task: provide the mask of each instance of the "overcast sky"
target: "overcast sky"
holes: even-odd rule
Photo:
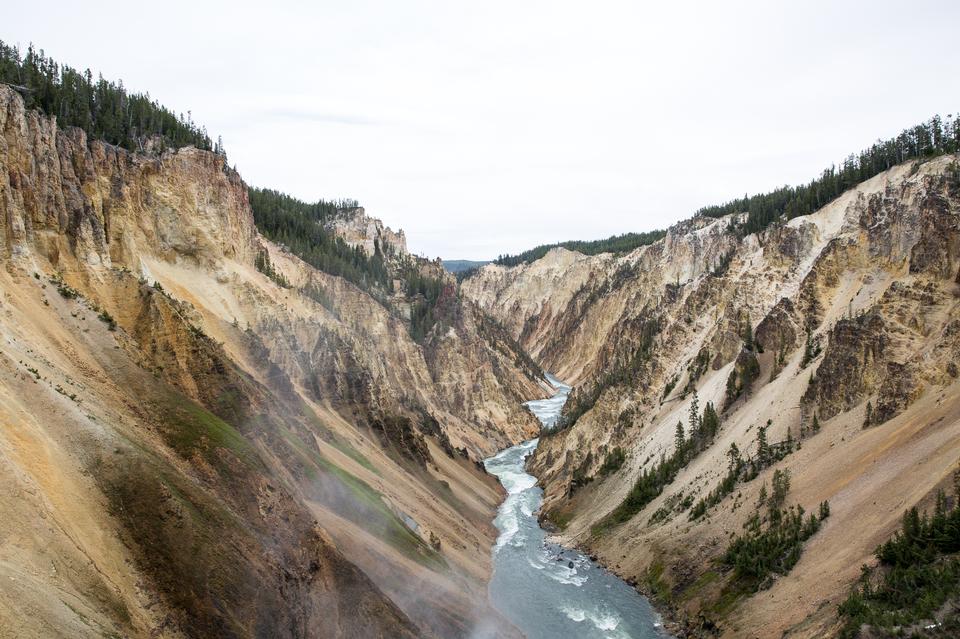
[[[23,45],[32,42],[57,60],[119,80],[206,125],[213,138],[221,134],[230,158],[249,184],[280,189],[304,199],[353,197],[392,227],[405,229],[411,250],[432,257],[482,259],[552,241],[595,238],[663,227],[710,203],[809,179],[850,153],[934,115],[960,112],[960,3],[956,1],[763,2],[454,2],[169,2],[153,3],[49,1],[40,9],[28,2],[9,3],[0,22],[0,40]]]

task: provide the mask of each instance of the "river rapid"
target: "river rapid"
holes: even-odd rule
[[[484,462],[487,470],[498,477],[508,494],[494,522],[500,532],[493,551],[494,569],[489,589],[491,603],[530,639],[627,639],[661,638],[670,636],[663,629],[660,618],[648,601],[633,588],[579,552],[546,541],[546,532],[538,525],[537,516],[543,500],[543,492],[536,484],[536,478],[525,472],[525,462],[537,447],[537,438],[502,451]],[[548,373],[546,379],[556,391],[551,398],[528,402],[527,406],[548,430],[555,425],[571,388]]]

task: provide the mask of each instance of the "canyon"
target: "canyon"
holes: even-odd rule
[[[135,153],[87,137],[79,128],[59,129],[55,120],[26,108],[18,92],[0,84],[0,213],[2,217],[2,381],[0,385],[2,495],[0,499],[0,617],[18,622],[0,632],[4,636],[467,636],[474,632],[516,636],[486,602],[495,509],[503,496],[496,480],[480,469],[479,460],[536,434],[537,422],[521,403],[542,393],[538,371],[473,303],[452,296],[443,326],[420,345],[411,338],[401,314],[343,279],[318,271],[257,233],[243,180],[215,153],[191,148]],[[359,211],[338,222],[337,231],[358,245],[386,238],[386,231]],[[285,287],[254,267],[265,251]],[[396,253],[405,251],[402,234],[390,235]],[[417,268],[440,273],[438,265],[419,259]],[[304,293],[322,289],[326,305]]]
[[[544,490],[540,520],[551,542],[577,548],[652,598],[678,635],[821,637],[839,632],[837,606],[909,507],[933,508],[938,489],[950,489],[960,456],[960,177],[953,154],[901,163],[848,190],[818,210],[747,233],[744,214],[690,218],[671,227],[662,238],[626,252],[588,255],[559,247],[518,266],[485,264],[459,282],[440,264],[408,253],[405,236],[353,205],[324,222],[326,230],[367,256],[384,255],[390,291],[374,290],[316,268],[257,230],[247,185],[221,154],[191,147],[124,150],[26,107],[18,91],[0,83],[0,421],[0,618],[14,620],[0,636],[520,637],[520,632],[490,604],[487,588],[494,568],[497,509],[508,495],[482,462],[539,436],[541,424],[524,403],[551,395],[543,370],[574,386],[562,413],[551,415],[526,468]],[[781,501],[821,515],[788,574],[769,577],[757,589],[739,588],[722,560],[732,537],[744,529],[786,475]],[[703,407],[716,411],[718,425],[641,504],[635,487],[692,440]],[[425,334],[410,330],[420,297],[393,283],[412,271],[442,285]],[[735,466],[731,490],[719,491]],[[510,457],[510,473],[524,462]]]
[[[546,490],[542,518],[557,528],[556,539],[582,548],[662,603],[683,632],[706,635],[820,637],[838,632],[837,607],[878,545],[895,533],[905,510],[915,506],[932,509],[938,488],[950,491],[960,455],[960,400],[957,363],[960,359],[960,182],[954,155],[898,165],[849,190],[819,210],[746,236],[736,231],[745,216],[695,217],[669,228],[666,238],[623,255],[584,255],[556,247],[539,260],[511,267],[487,265],[463,284],[464,295],[499,320],[540,365],[576,386],[559,429],[543,436],[529,466]],[[735,590],[721,562],[731,537],[745,528],[778,472],[789,472],[788,501],[811,511],[829,501],[829,515],[787,576],[775,577],[755,592]],[[654,498],[629,511],[622,507],[638,479],[675,451],[694,402],[715,407],[721,423],[710,444],[690,457]],[[711,501],[731,465],[731,451],[755,460],[768,442],[777,442],[783,457]]]

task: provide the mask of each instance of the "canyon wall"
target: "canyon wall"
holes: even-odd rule
[[[577,386],[565,410],[565,428],[543,438],[531,465],[546,490],[544,517],[558,527],[561,539],[583,546],[624,577],[657,596],[690,631],[738,636],[823,636],[836,629],[836,607],[877,545],[891,536],[907,507],[929,505],[936,488],[947,486],[960,458],[960,193],[956,158],[950,156],[896,166],[851,190],[816,212],[744,237],[736,229],[741,217],[695,218],[672,227],[663,240],[622,255],[586,256],[557,248],[535,262],[508,268],[490,264],[464,283],[464,294],[500,321],[541,366]],[[720,561],[732,534],[740,532],[776,470],[791,472],[792,484],[787,501],[812,511],[828,500],[832,511],[787,578],[776,579],[758,592],[731,593],[728,572]],[[721,426],[711,445],[687,462],[657,496],[622,522],[610,517],[643,473],[674,453],[678,422],[690,429],[689,408],[695,396],[701,409],[710,402],[720,414]],[[695,518],[690,508],[718,487],[729,468],[731,444],[747,459],[757,459],[759,431],[793,451]],[[618,448],[626,454],[622,465],[615,464]]]
[[[535,370],[508,334],[451,287],[442,318],[420,344],[412,339],[401,313],[344,280],[318,271],[258,235],[242,178],[215,154],[194,149],[138,154],[89,139],[79,129],[59,130],[55,120],[25,109],[19,94],[0,84],[0,368],[0,479],[0,618],[13,622],[12,636],[261,636],[298,637],[513,636],[514,630],[487,607],[486,598],[495,511],[502,489],[476,463],[487,454],[533,436],[537,425],[520,403],[541,393]],[[347,239],[365,245],[374,239],[404,252],[403,239],[367,218]],[[254,267],[263,250],[287,283],[284,287]]]

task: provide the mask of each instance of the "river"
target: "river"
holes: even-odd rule
[[[648,601],[633,588],[579,552],[546,541],[546,532],[539,526],[537,515],[543,500],[543,492],[536,484],[536,478],[525,472],[525,462],[537,447],[537,438],[502,451],[484,462],[487,470],[498,477],[508,494],[494,522],[500,532],[494,548],[494,570],[489,589],[491,603],[530,639],[626,639],[661,638],[670,636],[662,629],[660,618]],[[526,403],[547,430],[555,425],[571,388],[548,373],[546,378],[556,391],[553,397]]]

